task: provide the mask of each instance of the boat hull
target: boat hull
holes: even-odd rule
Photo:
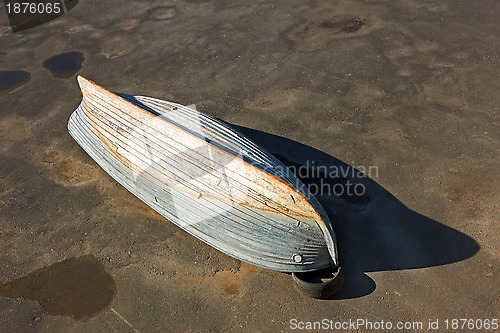
[[[120,95],[114,94],[86,79],[78,77],[84,99],[71,116],[68,125],[69,132],[79,145],[112,177],[129,191],[173,223],[204,242],[221,251],[240,260],[269,269],[288,272],[305,272],[338,265],[334,234],[328,217],[314,197],[308,193],[306,187],[282,164],[269,153],[223,123],[203,114],[177,104],[142,96]]]

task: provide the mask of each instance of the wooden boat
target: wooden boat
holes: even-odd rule
[[[76,141],[107,173],[145,203],[184,230],[215,248],[237,259],[268,269],[287,272],[308,272],[339,266],[335,238],[330,220],[321,205],[293,173],[272,155],[221,121],[181,105],[149,97],[115,94],[82,77],[77,77],[83,96],[80,106],[71,115],[68,126],[69,132]]]

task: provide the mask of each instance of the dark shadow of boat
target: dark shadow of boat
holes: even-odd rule
[[[365,273],[379,271],[402,270],[432,267],[461,261],[471,257],[479,251],[479,244],[467,235],[409,209],[380,185],[353,167],[323,152],[295,141],[249,128],[228,124],[273,154],[286,165],[296,171],[297,175],[310,189],[337,189],[326,193],[320,190],[316,196],[329,215],[334,225],[337,236],[340,261],[346,276],[346,281],[342,292],[334,297],[338,299],[345,299],[359,297],[369,294],[375,290],[376,283]],[[347,189],[350,185],[352,195],[347,194]],[[357,193],[352,192],[357,184]]]

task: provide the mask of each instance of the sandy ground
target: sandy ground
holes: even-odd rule
[[[13,34],[9,28],[4,8],[0,8],[0,71],[17,71],[12,82],[1,82],[0,106],[0,332],[137,332],[240,331],[265,332],[292,331],[291,321],[349,320],[364,319],[371,322],[422,321],[421,331],[429,331],[428,322],[439,319],[439,331],[445,331],[445,320],[457,318],[488,319],[499,318],[500,117],[499,3],[494,1],[311,1],[307,3],[284,1],[129,1],[82,1],[65,16],[40,26]],[[334,299],[320,301],[304,297],[295,290],[290,276],[244,264],[207,246],[155,213],[107,176],[67,134],[67,120],[82,98],[76,81],[76,71],[114,91],[146,95],[197,106],[199,110],[231,123],[290,165],[302,165],[312,161],[330,167],[377,167],[371,179],[357,179],[367,190],[360,198],[326,195],[318,197],[336,225],[340,254],[346,273],[346,288]],[[82,52],[73,69],[60,74],[50,72],[51,58],[67,52]]]

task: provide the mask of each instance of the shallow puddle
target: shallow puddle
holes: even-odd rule
[[[6,71],[0,72],[0,95],[8,93],[30,81],[32,75],[28,72],[20,70],[15,70],[13,71]]]
[[[79,72],[82,68],[83,61],[85,60],[84,56],[82,52],[68,52],[53,56],[47,59],[43,62],[43,66],[49,70],[54,77],[61,78],[68,78]]]
[[[83,256],[65,260],[32,272],[25,276],[0,285],[0,295],[13,298],[24,298],[38,302],[48,314],[66,316],[78,319],[90,318],[110,305],[116,291],[116,286],[112,277],[106,272],[102,263],[92,256]]]

